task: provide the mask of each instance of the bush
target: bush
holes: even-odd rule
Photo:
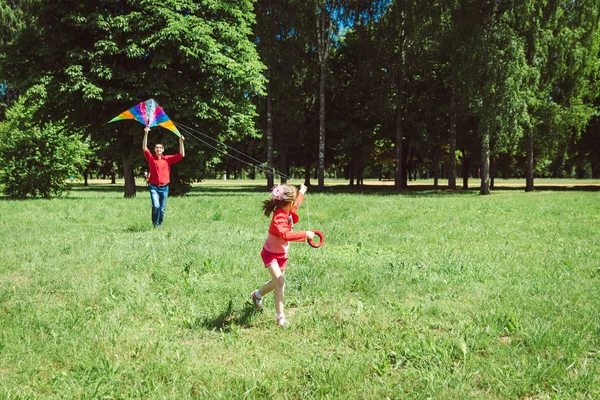
[[[50,122],[42,125],[36,124],[34,116],[40,102],[44,100],[45,91],[35,93],[36,100],[25,100],[26,96],[18,101],[7,113],[7,119],[0,127],[0,156],[3,161],[0,167],[0,182],[3,186],[2,190],[8,196],[21,198],[32,197],[43,197],[48,198],[61,195],[68,185],[67,180],[71,177],[79,176],[79,169],[86,163],[87,147],[82,141],[80,135],[68,135],[62,122]]]

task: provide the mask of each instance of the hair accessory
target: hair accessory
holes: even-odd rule
[[[275,200],[282,200],[284,192],[281,186],[278,185],[278,186],[273,187],[271,194],[271,198]]]

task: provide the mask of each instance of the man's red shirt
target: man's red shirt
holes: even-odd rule
[[[170,181],[170,166],[179,161],[184,157],[179,153],[172,155],[164,155],[160,158],[153,154],[147,149],[144,152],[144,156],[148,163],[150,172],[148,180],[150,184],[159,185],[167,185]]]

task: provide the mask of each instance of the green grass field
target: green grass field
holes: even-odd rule
[[[259,209],[266,194],[254,182],[200,183],[186,198],[169,197],[164,228],[151,229],[149,194],[141,187],[135,199],[123,199],[122,188],[96,184],[86,188],[76,187],[60,199],[19,201],[0,199],[0,399],[45,398],[113,399],[117,398],[384,399],[600,399],[600,190],[542,190],[531,193],[509,188],[481,198],[476,190],[456,192],[413,189],[397,194],[386,188],[370,188],[360,195],[343,189],[308,194],[308,208],[302,205],[297,230],[306,230],[308,210],[311,228],[322,230],[328,239],[320,250],[299,242],[291,245],[286,291],[286,312],[291,328],[277,328],[272,295],[265,298],[263,312],[254,312],[248,303],[250,292],[269,279],[259,256],[269,222]]]

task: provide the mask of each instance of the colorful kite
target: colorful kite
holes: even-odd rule
[[[148,100],[140,103],[112,119],[109,123],[126,119],[134,119],[146,126],[150,128],[154,126],[161,126],[171,131],[181,138],[181,135],[174,123],[170,119],[163,110],[161,106],[153,99]]]

